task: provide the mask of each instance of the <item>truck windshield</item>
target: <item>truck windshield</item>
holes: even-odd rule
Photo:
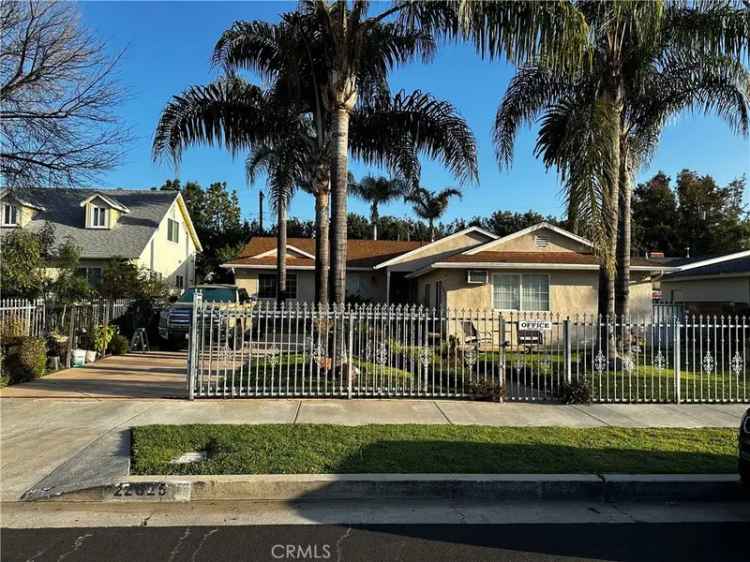
[[[228,302],[232,303],[236,302],[235,295],[235,289],[229,288],[203,288],[202,291],[204,302]],[[178,300],[178,302],[193,302],[195,292],[195,288],[190,288],[183,293]]]

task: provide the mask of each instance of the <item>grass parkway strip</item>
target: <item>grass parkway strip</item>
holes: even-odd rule
[[[406,425],[335,426],[330,425],[156,425],[135,427],[132,431],[132,474],[265,474],[374,473],[629,473],[651,474],[731,473],[736,471],[737,430],[732,429],[706,428],[694,429],[672,428],[647,429],[615,428],[505,427]],[[176,465],[170,461],[185,453],[205,450],[206,460]]]

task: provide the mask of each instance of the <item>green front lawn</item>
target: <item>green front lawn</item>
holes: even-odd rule
[[[736,471],[737,430],[712,428],[692,429],[670,429],[511,427],[403,425],[335,426],[331,425],[157,425],[137,427],[132,430],[132,473],[137,474],[282,474],[305,473],[714,473],[730,473]],[[179,466],[168,461],[189,451],[208,451],[208,460]]]

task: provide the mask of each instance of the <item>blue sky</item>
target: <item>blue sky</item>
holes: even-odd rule
[[[239,194],[244,218],[258,217],[257,190],[264,188],[263,181],[250,187],[245,182],[242,156],[234,160],[219,148],[193,148],[185,152],[179,172],[168,162],[152,163],[150,147],[155,124],[168,99],[191,85],[208,83],[218,75],[210,63],[210,54],[219,34],[237,20],[265,19],[274,22],[280,13],[295,6],[289,2],[85,2],[80,5],[83,21],[106,45],[113,54],[126,49],[119,68],[120,81],[128,88],[129,98],[120,110],[135,137],[122,164],[102,177],[102,187],[146,188],[161,185],[165,179],[197,180],[205,186],[214,181],[224,181]],[[561,215],[564,207],[555,170],[548,171],[533,155],[536,126],[525,130],[519,135],[512,169],[500,171],[495,158],[490,132],[497,106],[515,69],[507,63],[482,61],[469,46],[453,44],[442,46],[432,64],[412,63],[397,69],[391,76],[392,89],[420,89],[453,103],[474,131],[479,149],[480,184],[464,186],[464,200],[451,204],[444,220],[490,214],[494,210],[524,211],[532,209],[543,214]],[[666,129],[660,147],[649,167],[639,172],[638,180],[646,179],[661,169],[674,178],[683,167],[713,175],[721,185],[743,174],[750,176],[750,141],[734,135],[720,119],[698,115],[681,115]],[[434,190],[457,184],[438,163],[423,161],[422,185]],[[305,218],[313,217],[313,201],[308,195],[296,195],[289,214]],[[411,210],[400,202],[383,207],[381,214],[412,216]],[[367,204],[350,198],[349,209],[367,215]],[[354,162],[351,169],[358,178],[372,170]]]

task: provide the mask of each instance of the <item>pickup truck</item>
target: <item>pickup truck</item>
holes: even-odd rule
[[[216,285],[199,285],[188,289],[172,304],[161,311],[159,322],[159,334],[163,339],[172,341],[183,340],[187,338],[192,320],[193,302],[196,291],[201,291],[205,303],[214,303],[246,304],[250,299],[247,291],[232,285]]]

